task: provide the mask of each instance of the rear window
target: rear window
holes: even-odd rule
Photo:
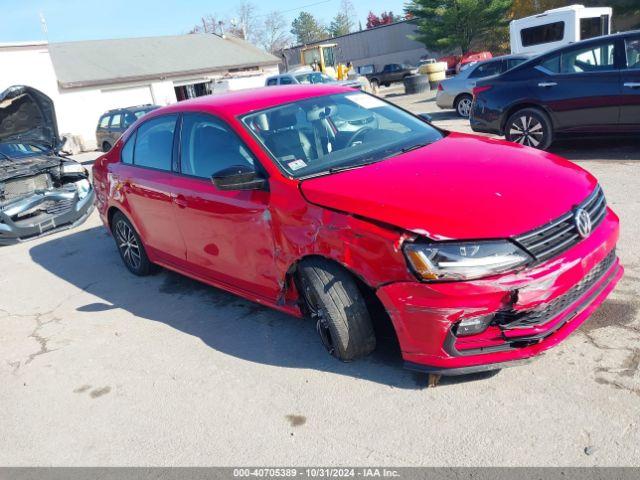
[[[111,122],[110,126],[113,127],[121,127],[122,115],[118,113],[118,114],[113,115],[111,118]]]
[[[609,15],[604,15],[601,17],[584,18],[580,19],[580,39],[584,40],[608,34]]]
[[[109,116],[104,116],[106,117],[102,117],[99,123],[99,127],[102,128],[107,128],[109,124],[110,118]]]
[[[501,72],[501,61],[494,61],[480,64],[470,75],[470,78],[479,78],[486,77],[498,74]]]
[[[168,115],[152,119],[144,123],[138,128],[136,136],[134,158],[134,164],[140,166],[162,170],[170,171],[172,163],[173,141],[177,115]]]
[[[565,24],[563,21],[547,24],[523,29],[521,32],[521,41],[523,47],[527,47],[542,44],[560,41],[564,39]]]
[[[507,69],[508,70],[513,68],[523,63],[528,59],[526,58],[512,58],[507,60],[506,70]]]

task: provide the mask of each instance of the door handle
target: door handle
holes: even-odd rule
[[[537,86],[545,88],[556,86],[558,84],[555,82],[541,82],[537,84],[539,85]]]
[[[172,199],[175,204],[180,208],[185,208],[189,205],[188,204],[186,197],[180,194],[172,194]]]
[[[633,89],[640,88],[640,82],[626,82],[625,84],[624,82],[624,87],[632,88]]]

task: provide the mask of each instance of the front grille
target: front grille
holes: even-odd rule
[[[49,174],[40,174],[34,176],[15,179],[6,181],[4,184],[3,196],[5,201],[9,201],[29,195],[38,190],[45,190],[51,188],[51,182]]]
[[[46,213],[54,215],[65,213],[70,210],[74,206],[75,198],[71,198],[58,201],[49,200],[43,204],[43,209]]]
[[[571,211],[559,218],[540,228],[515,238],[518,243],[523,247],[538,261],[544,261],[567,250],[579,242],[581,238],[578,232],[574,219],[575,211]],[[601,188],[597,186],[593,193],[581,204],[577,208],[586,210],[590,216],[593,230],[604,219],[606,211],[606,200]]]
[[[499,312],[495,317],[492,323],[499,325],[502,329],[528,328],[535,326],[543,325],[554,318],[565,310],[591,288],[609,269],[613,264],[616,258],[616,253],[613,249],[607,257],[594,267],[580,282],[567,292],[540,308],[534,310],[524,311],[520,311],[508,310]]]

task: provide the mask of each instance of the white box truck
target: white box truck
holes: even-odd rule
[[[612,9],[608,7],[586,7],[582,5],[573,5],[565,7],[548,10],[540,14],[510,21],[510,35],[511,53],[516,54],[537,54],[556,47],[586,39],[609,34],[611,26]]]

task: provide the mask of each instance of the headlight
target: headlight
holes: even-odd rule
[[[73,163],[64,163],[62,166],[62,173],[63,175],[68,174],[79,174],[88,175],[88,173],[87,169],[80,164],[75,162]]]
[[[405,245],[404,250],[409,263],[420,278],[427,280],[443,281],[450,280],[469,280],[488,276],[514,269],[529,262],[532,258],[514,244],[507,241],[487,241],[485,242],[434,243],[410,243]]]

